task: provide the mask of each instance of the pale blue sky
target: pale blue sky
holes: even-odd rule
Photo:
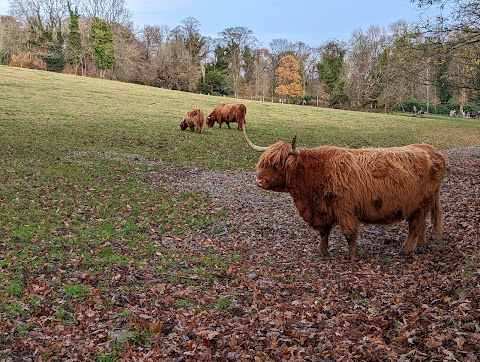
[[[301,1],[249,0],[232,1],[224,0],[127,0],[127,5],[133,14],[133,22],[136,27],[140,27],[144,25],[166,25],[172,28],[178,25],[186,18],[192,16],[200,22],[200,31],[203,35],[215,37],[223,30],[229,27],[244,26],[251,30],[263,46],[268,46],[272,39],[282,38],[293,42],[300,41],[312,46],[320,45],[330,39],[348,40],[355,29],[367,30],[369,26],[374,25],[384,28],[398,20],[404,20],[410,23],[418,21],[422,16],[422,12],[409,0],[305,0]],[[8,14],[8,0],[0,0],[0,14]]]
[[[373,24],[384,28],[398,20],[405,20],[410,23],[418,21],[423,13],[409,0],[305,0],[301,1],[251,0],[230,1],[226,0],[162,0],[158,1],[148,0],[127,0],[128,6],[133,12],[133,20],[135,25],[167,25],[173,27],[180,25],[182,20],[190,16],[196,18],[200,23],[200,30],[203,35],[216,37],[223,30],[229,27],[244,26],[252,30],[257,39],[267,46],[272,39],[281,38],[294,42],[301,41],[312,46],[320,45],[329,39],[348,40],[355,29],[365,30]]]

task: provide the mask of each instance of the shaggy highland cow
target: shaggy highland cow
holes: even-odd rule
[[[197,134],[201,134],[202,128],[205,121],[205,116],[202,110],[197,108],[195,109],[191,109],[187,111],[185,116],[183,120],[180,124],[180,128],[182,131],[189,127],[191,132],[195,131]]]
[[[313,148],[296,148],[296,136],[290,144],[280,141],[268,147],[256,146],[250,141],[244,128],[244,136],[247,143],[252,149],[263,153],[257,165],[258,174],[256,182],[259,187],[268,190],[290,193],[301,216],[307,223],[320,232],[321,239],[319,249],[320,255],[324,255],[328,248],[328,237],[333,226],[338,223],[348,243],[350,259],[357,260],[357,245],[356,241],[360,223],[388,224],[403,220],[408,220],[408,235],[402,249],[402,254],[407,255],[411,253],[416,242],[418,246],[427,246],[425,233],[427,213],[431,212],[431,221],[436,238],[441,238],[443,231],[443,216],[440,198],[440,187],[445,174],[445,159],[434,147],[424,144],[415,144],[402,147],[358,149],[352,149],[329,146]]]
[[[229,129],[231,128],[230,125],[231,122],[237,122],[238,126],[238,130],[242,130],[246,122],[245,118],[246,112],[246,106],[243,104],[219,104],[210,114],[207,118],[206,122],[209,127],[213,127],[214,123],[217,122],[219,123],[219,127],[221,129],[222,123],[226,123]]]

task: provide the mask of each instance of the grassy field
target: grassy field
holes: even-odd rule
[[[237,256],[221,259],[214,253],[207,255],[188,255],[180,249],[163,249],[152,242],[168,232],[180,235],[186,230],[211,223],[215,219],[225,217],[224,212],[213,204],[207,195],[198,192],[183,193],[153,184],[148,174],[167,165],[184,165],[217,170],[253,170],[258,156],[247,147],[235,124],[232,129],[206,128],[201,136],[178,128],[186,109],[200,107],[207,114],[219,103],[237,100],[178,92],[137,85],[0,66],[0,339],[11,341],[28,337],[36,327],[31,318],[51,308],[52,318],[68,326],[76,323],[75,310],[79,304],[94,300],[95,310],[108,310],[113,297],[122,290],[144,293],[148,285],[130,285],[127,279],[114,279],[123,270],[142,270],[151,264],[152,256],[156,256],[154,271],[175,284],[175,266],[187,260],[190,265],[201,264],[201,268],[184,271],[199,275],[208,283],[215,279],[219,269],[227,271]],[[259,145],[269,145],[280,139],[290,140],[295,133],[299,147],[331,144],[350,147],[389,146],[426,142],[443,149],[480,144],[480,121],[363,113],[241,100],[247,107],[247,129],[252,140]],[[78,264],[99,282],[96,288],[76,274]],[[130,313],[126,307],[115,318],[128,319]],[[212,308],[228,302],[220,297]],[[178,307],[189,303],[180,298],[175,302]]]

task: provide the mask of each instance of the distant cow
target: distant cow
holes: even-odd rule
[[[186,128],[190,128],[190,131],[194,131],[198,134],[201,134],[202,128],[205,121],[205,116],[204,112],[200,109],[196,108],[197,109],[191,109],[187,111],[183,120],[180,124],[180,127],[182,131],[186,129]]]
[[[219,127],[221,128],[223,122],[225,122],[230,130],[230,124],[232,122],[237,122],[238,126],[238,130],[242,130],[244,125],[246,122],[245,118],[246,114],[246,106],[243,104],[219,104],[210,114],[207,118],[206,122],[209,127],[213,127],[214,123],[217,122],[219,123]]]
[[[415,144],[402,147],[382,148],[352,149],[329,146],[313,148],[296,148],[296,136],[290,144],[280,141],[268,147],[255,146],[249,139],[244,128],[244,137],[249,146],[257,151],[263,152],[257,165],[258,174],[256,184],[263,189],[281,192],[289,192],[301,216],[307,223],[320,232],[321,240],[319,249],[320,255],[324,255],[328,248],[328,237],[333,226],[338,223],[349,245],[349,255],[352,260],[357,260],[357,247],[356,240],[360,223],[369,223],[388,224],[407,219],[409,228],[408,235],[401,252],[406,255],[411,253],[416,241],[418,246],[427,246],[425,233],[427,213],[431,212],[431,219],[435,236],[441,238],[443,231],[443,214],[440,199],[440,187],[445,174],[445,159],[434,147],[424,144]]]

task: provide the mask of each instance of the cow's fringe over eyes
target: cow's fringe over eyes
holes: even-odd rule
[[[257,168],[262,168],[281,167],[283,168],[285,164],[287,159],[290,155],[291,145],[286,143],[283,141],[279,141],[268,148],[261,156],[258,163]]]

